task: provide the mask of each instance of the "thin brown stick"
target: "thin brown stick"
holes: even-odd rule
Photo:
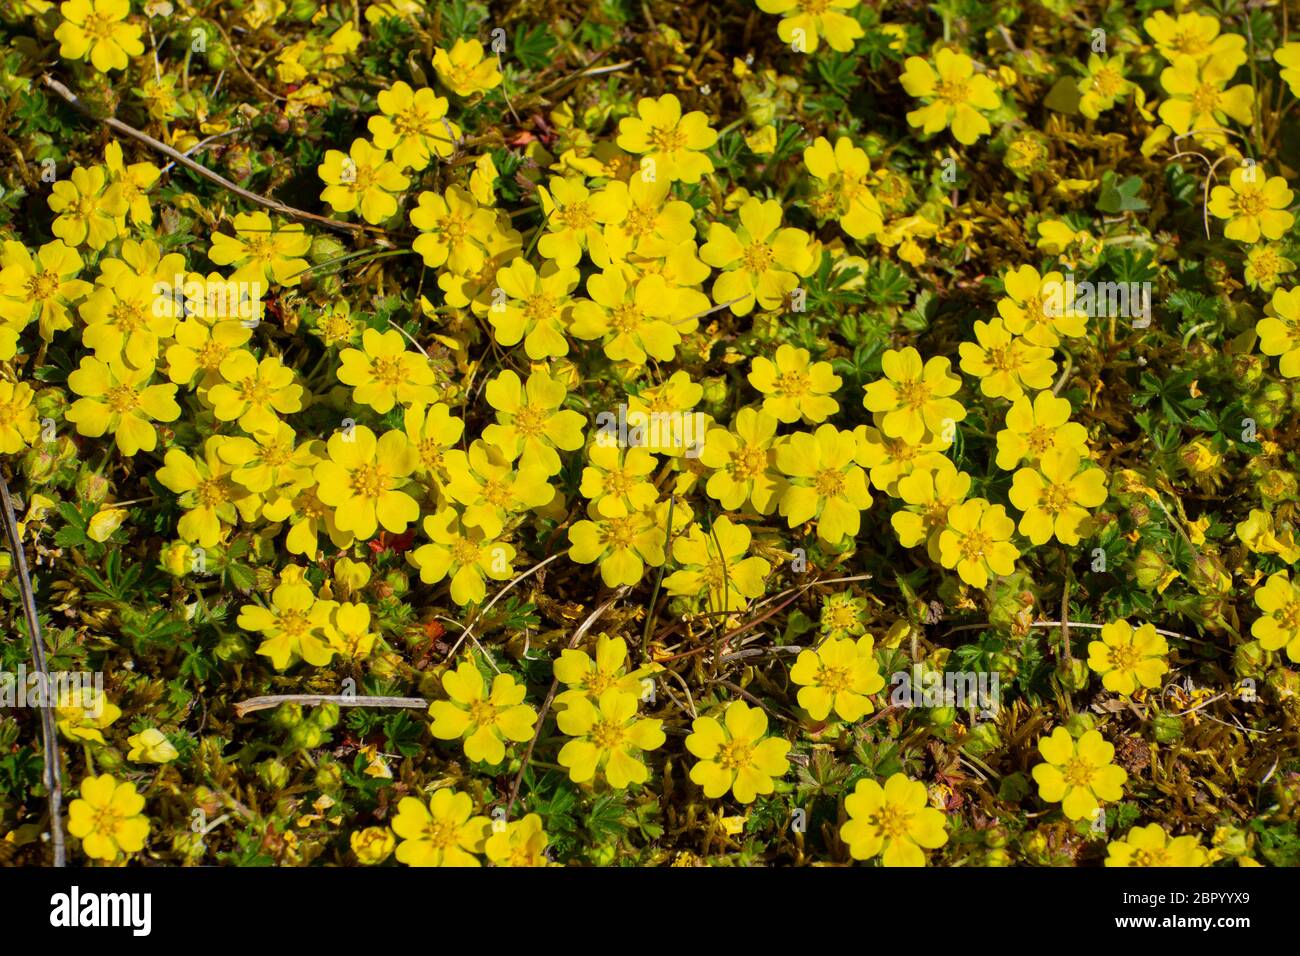
[[[47,688],[51,686],[50,677],[34,594],[9,488],[2,472],[0,472],[0,501],[8,544],[18,573],[18,583],[36,670],[42,677]],[[62,813],[61,763],[53,705],[46,694],[40,707],[44,758],[44,774],[47,790],[55,867],[64,867],[66,863]]]
[[[165,143],[113,117],[98,117],[65,85],[46,73],[42,78],[45,85],[59,95],[78,111],[89,118],[98,120],[117,132],[136,140],[205,178],[248,201],[276,211],[288,217],[314,223],[338,231],[356,235],[367,231],[386,232],[380,228],[356,223],[348,223],[302,210],[243,188],[197,162]]]
[[[253,712],[272,708],[284,703],[296,703],[310,706],[330,703],[342,707],[354,707],[359,706],[389,708],[426,709],[431,702],[423,698],[380,696],[317,695],[309,694],[292,694],[290,695],[272,695],[250,698],[235,705],[236,717],[242,717]]]

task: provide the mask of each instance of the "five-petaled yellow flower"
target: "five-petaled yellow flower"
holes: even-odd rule
[[[481,852],[491,828],[491,821],[485,816],[473,816],[473,802],[469,795],[444,787],[434,792],[427,805],[416,797],[405,797],[400,800],[391,825],[394,832],[402,841],[396,848],[396,860],[407,865],[419,867],[479,867],[481,863],[476,854]]]
[[[774,779],[782,777],[788,772],[789,762],[786,757],[791,745],[785,738],[766,736],[768,725],[767,714],[759,707],[751,707],[742,701],[734,701],[726,707],[722,722],[711,716],[698,717],[693,721],[692,732],[685,740],[686,749],[698,759],[691,769],[690,779],[702,787],[706,798],[717,799],[730,791],[741,804],[750,804],[759,796],[775,792]]]
[[[449,699],[433,701],[428,714],[434,719],[430,729],[434,737],[443,740],[464,739],[464,753],[470,760],[495,765],[504,759],[506,741],[527,741],[532,737],[537,719],[537,712],[524,701],[526,688],[508,674],[495,674],[490,689],[473,660],[463,660],[458,668],[443,673],[442,684]]]
[[[855,641],[848,638],[828,638],[815,649],[802,650],[790,671],[790,680],[801,686],[797,696],[798,702],[814,720],[826,720],[833,710],[837,718],[852,723],[875,710],[868,696],[881,690],[885,684],[874,655],[874,638],[867,633]]]
[[[130,781],[117,781],[110,773],[88,777],[81,782],[81,796],[69,805],[68,833],[82,841],[82,848],[89,858],[108,861],[142,850],[150,828],[149,820],[142,812],[146,803]]]
[[[907,58],[901,82],[908,95],[921,99],[927,105],[906,114],[910,126],[922,128],[924,133],[932,135],[950,126],[958,142],[968,146],[991,132],[991,126],[983,113],[997,109],[1002,104],[996,86],[988,76],[975,73],[973,59],[944,47],[936,54],[933,66],[923,58],[916,56]]]
[[[637,115],[620,119],[617,145],[628,152],[642,155],[639,175],[647,182],[674,182],[697,183],[702,176],[714,172],[712,160],[703,152],[715,144],[719,135],[710,127],[707,114],[697,110],[683,115],[678,97],[670,92],[657,98],[642,98],[637,105]]]
[[[1034,766],[1032,776],[1038,785],[1040,798],[1049,803],[1061,803],[1065,815],[1071,820],[1090,818],[1096,814],[1102,802],[1114,802],[1121,799],[1128,772],[1113,763],[1115,748],[1096,730],[1088,730],[1076,741],[1064,727],[1057,727],[1052,734],[1039,739],[1037,746],[1045,761]]]
[[[852,794],[845,798],[845,809],[850,819],[840,827],[840,837],[847,844],[853,859],[865,860],[880,856],[883,866],[925,866],[925,850],[943,846],[948,840],[946,817],[943,812],[927,805],[926,785],[899,772],[887,779],[883,787],[874,780],[859,780]]]
[[[1103,686],[1109,691],[1127,696],[1133,694],[1139,686],[1150,689],[1158,687],[1169,667],[1164,658],[1168,651],[1168,643],[1149,622],[1135,629],[1124,619],[1102,625],[1100,639],[1088,644],[1089,667],[1102,676]]]

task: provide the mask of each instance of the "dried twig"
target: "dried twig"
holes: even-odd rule
[[[334,704],[341,707],[354,707],[359,706],[416,709],[426,709],[431,701],[421,698],[377,696],[291,694],[292,695],[272,695],[250,698],[235,705],[235,713],[238,718],[253,712],[272,708],[284,703],[296,703],[308,706],[324,704]]]
[[[198,174],[249,201],[293,218],[314,223],[338,231],[354,234],[370,231],[385,232],[381,229],[357,223],[348,223],[302,210],[243,188],[197,162],[165,143],[113,117],[97,117],[83,101],[64,84],[45,73],[42,78],[45,85],[60,96],[83,115],[101,122],[116,131],[138,141]]]
[[[18,575],[18,583],[36,670],[42,677],[47,688],[52,686],[33,590],[9,488],[2,472],[0,472],[0,500],[8,543]],[[47,694],[40,707],[44,758],[44,773],[47,790],[55,867],[65,867],[65,847],[62,816],[61,764],[53,705]]]

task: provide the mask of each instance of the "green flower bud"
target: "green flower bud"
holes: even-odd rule
[[[1157,742],[1167,744],[1176,742],[1182,739],[1184,731],[1184,723],[1182,718],[1176,714],[1164,713],[1157,716],[1152,722],[1153,734]]]
[[[1087,687],[1091,678],[1090,670],[1085,660],[1076,658],[1069,661],[1062,661],[1057,670],[1057,675],[1062,687],[1070,691],[1080,691]]]
[[[325,760],[318,765],[315,776],[315,786],[323,792],[329,793],[337,791],[342,785],[343,779],[343,769],[338,762],[333,760]]]
[[[1150,590],[1157,587],[1166,577],[1170,569],[1170,565],[1164,556],[1160,552],[1150,549],[1144,549],[1137,554],[1134,571],[1134,577],[1139,587],[1145,590]]]
[[[311,724],[323,731],[333,727],[339,722],[340,710],[337,704],[325,703],[314,709],[309,719]]]
[[[268,789],[277,790],[284,788],[287,784],[289,779],[289,769],[287,765],[277,759],[271,758],[258,763],[256,771],[258,777]]]
[[[111,484],[107,478],[95,472],[83,470],[78,476],[75,485],[76,492],[82,501],[98,506],[105,501],[111,489]]]
[[[1267,653],[1256,640],[1236,647],[1233,657],[1233,663],[1234,673],[1239,677],[1250,677],[1261,678],[1267,666]]]
[[[1089,731],[1096,729],[1096,719],[1091,713],[1077,712],[1065,721],[1064,725],[1071,736],[1077,739]]]
[[[929,720],[932,726],[939,727],[949,727],[955,722],[957,715],[956,708],[944,706],[945,707],[938,707],[930,708]]]

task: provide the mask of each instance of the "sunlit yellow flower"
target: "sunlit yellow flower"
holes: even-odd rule
[[[1016,526],[1002,505],[991,505],[984,498],[975,498],[951,507],[947,513],[947,524],[939,538],[940,563],[947,568],[956,569],[962,581],[976,588],[985,588],[991,576],[1006,576],[1013,572],[1019,552],[1009,540]]]
[[[278,357],[269,356],[259,360],[249,351],[242,349],[229,353],[217,368],[222,380],[207,391],[206,399],[212,406],[214,414],[219,421],[237,421],[240,428],[251,434],[276,430],[280,422],[278,415],[294,413],[302,409],[303,386],[296,384],[294,370],[283,365]]]
[[[923,430],[921,438],[915,445],[900,438],[887,438],[875,427],[860,424],[853,432],[857,446],[855,461],[870,472],[872,486],[893,497],[898,497],[898,484],[901,478],[916,471],[939,468],[951,463],[944,455],[944,450],[952,444],[952,440],[944,441],[942,436]],[[879,421],[882,416],[878,414],[874,417]]]
[[[1085,74],[1078,82],[1080,114],[1091,119],[1097,119],[1101,112],[1108,110],[1137,87],[1125,78],[1126,68],[1125,58],[1122,54],[1105,58],[1093,52],[1089,57]]]
[[[753,358],[748,380],[759,391],[764,394],[763,409],[785,424],[803,420],[810,423],[820,423],[839,410],[839,404],[832,396],[842,383],[840,377],[835,375],[829,362],[811,362],[809,350],[782,343],[777,349],[772,360],[759,355]]]
[[[349,844],[359,864],[367,866],[379,865],[395,850],[396,842],[392,829],[386,827],[369,827],[349,834]]]
[[[538,186],[538,198],[545,220],[546,231],[537,244],[538,252],[561,268],[573,268],[580,260],[583,253],[601,243],[604,227],[624,221],[629,209],[628,188],[623,182],[615,181],[595,191],[590,190],[579,176],[555,176],[550,179],[549,188]]]
[[[465,527],[455,509],[448,507],[424,519],[423,528],[431,543],[417,547],[410,557],[418,568],[422,582],[433,584],[450,577],[450,597],[459,605],[480,604],[486,596],[485,579],[504,580],[511,576],[515,549],[508,543],[490,538],[479,528]]]
[[[122,855],[141,851],[149,834],[150,822],[144,814],[145,799],[137,793],[134,783],[119,780],[106,773],[99,776],[88,776],[81,782],[80,797],[69,804],[68,833],[82,841],[82,850],[92,859],[111,861]]]
[[[488,314],[497,343],[510,347],[523,340],[527,356],[534,361],[567,355],[569,347],[565,335],[572,303],[569,296],[580,280],[577,268],[561,268],[551,261],[545,264],[540,273],[522,257],[495,272],[501,294],[494,293]]]
[[[649,778],[649,771],[641,756],[641,752],[657,749],[667,740],[662,728],[662,720],[637,717],[638,695],[611,686],[602,692],[594,704],[587,696],[570,697],[565,707],[557,713],[556,721],[560,731],[572,738],[560,750],[556,761],[569,771],[570,779],[577,783],[591,782],[599,771],[611,788],[623,789],[632,784],[644,784]]]
[[[1088,644],[1088,664],[1093,671],[1101,675],[1104,688],[1117,694],[1132,695],[1139,686],[1150,689],[1158,687],[1169,667],[1164,659],[1168,651],[1168,643],[1149,622],[1135,629],[1124,619],[1102,625],[1100,639]]]
[[[538,468],[548,476],[559,473],[562,464],[557,450],[572,451],[582,447],[584,416],[577,411],[561,408],[568,394],[563,380],[551,377],[544,369],[532,370],[525,385],[513,370],[507,369],[486,384],[485,395],[488,403],[496,412],[496,422],[483,428],[482,438],[502,450],[511,461],[518,459],[519,469]]]
[[[1283,248],[1277,243],[1255,244],[1247,250],[1244,276],[1248,287],[1266,292],[1273,292],[1285,274],[1295,271],[1296,263],[1283,254]]]
[[[63,20],[53,35],[60,44],[60,55],[67,59],[79,60],[88,58],[95,69],[102,73],[127,69],[130,57],[143,55],[144,49],[141,37],[142,27],[125,21],[130,13],[129,0],[67,0],[59,5]]]
[[[1087,509],[1100,506],[1107,498],[1106,477],[1104,470],[1083,462],[1074,450],[1054,448],[1044,453],[1035,467],[1021,468],[1015,473],[1009,495],[1012,505],[1024,512],[1017,529],[1035,545],[1041,545],[1054,537],[1063,544],[1074,545],[1080,540],[1081,526],[1089,517]]]
[[[718,518],[707,532],[694,524],[686,534],[677,536],[672,545],[672,558],[681,568],[664,579],[663,586],[671,594],[692,597],[707,593],[710,609],[722,611],[741,611],[748,607],[749,600],[761,596],[765,589],[765,580],[770,570],[769,562],[758,556],[748,556],[751,539],[750,529],[742,524],[735,524],[725,515]]]
[[[1014,400],[1022,396],[1026,389],[1034,391],[1050,388],[1056,368],[1051,349],[1030,344],[1027,340],[1011,334],[1000,317],[987,322],[976,320],[973,326],[977,343],[963,342],[959,345],[962,371],[979,378],[981,392],[988,397]]]
[[[39,320],[40,336],[47,341],[51,340],[54,332],[72,327],[68,308],[93,290],[92,284],[76,278],[83,266],[82,259],[75,249],[58,240],[42,245],[33,256],[21,242],[10,240],[0,245],[0,318],[4,324],[0,328],[0,360],[12,358],[13,350],[5,354],[3,338],[6,328],[15,335],[33,320]]]
[[[1291,378],[1300,377],[1300,286],[1288,290],[1278,289],[1274,291],[1266,316],[1256,323],[1256,332],[1260,339],[1260,351],[1266,356],[1280,356],[1279,370],[1284,377]]]
[[[416,465],[416,454],[403,432],[390,429],[377,439],[368,426],[358,425],[348,431],[336,431],[327,442],[327,457],[315,465],[314,472],[321,501],[335,509],[335,519],[340,529],[353,532],[361,541],[371,538],[381,524],[388,532],[400,534],[419,517],[419,505],[403,488]]]
[[[505,759],[505,741],[526,741],[531,739],[537,719],[537,712],[524,701],[526,688],[508,674],[496,674],[489,689],[474,661],[464,660],[458,667],[443,674],[442,685],[449,699],[433,701],[428,714],[434,719],[430,729],[434,737],[443,740],[464,739],[464,751],[468,760],[495,765]]]
[[[948,839],[946,818],[943,812],[927,805],[926,785],[899,772],[888,778],[883,787],[874,780],[863,779],[858,782],[853,793],[845,798],[845,810],[850,819],[840,827],[840,837],[849,847],[850,855],[856,860],[868,860],[880,854],[884,866],[924,867],[926,861],[924,850],[942,847]]]
[[[1293,663],[1300,663],[1300,586],[1291,580],[1288,571],[1284,570],[1270,575],[1265,584],[1254,591],[1254,602],[1265,613],[1252,624],[1251,633],[1259,641],[1262,648],[1269,651],[1285,650],[1287,656]]]
[[[563,650],[553,664],[554,677],[567,688],[555,697],[556,707],[564,707],[577,698],[584,698],[593,703],[598,703],[602,694],[611,688],[634,697],[641,696],[642,682],[647,676],[663,669],[658,664],[647,664],[630,671],[626,669],[628,654],[626,641],[620,637],[601,634],[596,638],[595,655],[580,649],[568,648]]]
[[[354,140],[347,155],[338,150],[327,150],[322,163],[318,167],[318,174],[327,187],[321,192],[321,199],[326,202],[337,212],[349,212],[357,208],[368,223],[376,224],[385,221],[397,212],[397,197],[393,194],[400,194],[411,184],[409,179],[396,164],[386,158],[386,151],[377,148],[368,141],[360,138]]]
[[[891,523],[902,545],[911,548],[925,541],[930,559],[940,562],[939,538],[946,526],[948,510],[963,501],[970,490],[972,476],[957,469],[948,458],[940,458],[935,467],[919,468],[898,480],[897,493],[907,507],[891,515]]]
[[[441,82],[457,96],[468,97],[476,93],[493,89],[502,84],[502,77],[496,57],[486,56],[482,43],[475,39],[457,39],[449,52],[440,48],[435,50],[432,62]]]
[[[864,635],[855,641],[848,638],[828,638],[815,649],[803,650],[790,670],[790,680],[801,686],[797,696],[798,702],[815,721],[827,720],[833,710],[838,719],[852,723],[875,710],[869,696],[881,690],[886,685],[874,656],[874,640],[871,635]]]
[[[998,310],[1009,332],[1021,336],[1032,345],[1053,348],[1060,344],[1061,337],[1077,337],[1086,334],[1086,315],[1075,306],[1075,285],[1056,270],[1042,275],[1033,267],[1027,265],[1007,272],[1003,279],[1007,295],[998,302]]]
[[[112,431],[117,449],[124,455],[133,456],[140,450],[151,451],[157,446],[157,433],[153,422],[173,422],[181,415],[175,399],[176,386],[172,384],[149,384],[155,374],[152,363],[140,369],[131,368],[115,357],[106,362],[90,356],[81,358],[80,366],[68,376],[68,386],[79,398],[66,413],[67,420],[75,424],[79,434],[95,438]]]
[[[472,195],[454,184],[442,195],[426,191],[419,194],[418,207],[410,212],[411,224],[422,231],[411,246],[429,268],[444,266],[456,273],[473,273],[483,268],[487,245],[495,228],[495,215],[491,209],[480,207]]]
[[[272,593],[270,608],[257,604],[245,604],[240,610],[237,623],[246,630],[262,632],[263,640],[256,653],[267,656],[277,670],[285,670],[293,659],[300,657],[313,667],[328,664],[335,653],[326,633],[330,623],[330,604],[317,599],[310,586],[303,581],[291,581],[279,583]]]
[[[997,433],[997,467],[1008,471],[1013,469],[1022,461],[1035,463],[1051,450],[1072,451],[1082,458],[1088,455],[1087,431],[1081,424],[1069,421],[1071,406],[1067,399],[1057,397],[1049,391],[1042,391],[1032,399],[1023,395],[1015,400],[1006,414],[1005,427]]]
[[[465,525],[481,528],[489,538],[500,535],[507,521],[523,511],[544,506],[553,500],[556,492],[545,472],[539,465],[518,465],[498,447],[480,439],[471,443],[468,453],[454,448],[444,455],[450,477],[444,489],[449,497],[465,507],[463,517]]]
[[[1213,57],[1238,65],[1246,61],[1246,38],[1236,34],[1220,34],[1221,21],[1218,17],[1195,12],[1180,13],[1176,18],[1162,10],[1143,21],[1145,30],[1155,42],[1157,49],[1166,60],[1173,61],[1182,56],[1188,56],[1198,63]]]
[[[900,438],[910,444],[918,444],[927,430],[939,436],[966,417],[966,410],[959,402],[949,397],[961,388],[961,378],[952,374],[949,358],[934,356],[924,363],[916,349],[909,346],[901,350],[887,350],[882,357],[883,378],[869,384],[865,388],[864,407],[880,416],[879,427],[887,438]]]
[[[1108,855],[1104,865],[1108,867],[1200,867],[1208,865],[1209,857],[1196,835],[1170,837],[1160,824],[1153,823],[1146,826],[1134,826],[1122,839],[1111,841],[1107,847]]]
[[[1254,89],[1247,83],[1225,88],[1242,62],[1236,58],[1215,54],[1200,65],[1192,56],[1178,56],[1160,75],[1161,86],[1169,96],[1159,107],[1158,116],[1178,135],[1195,133],[1197,139],[1207,143],[1220,143],[1227,140],[1222,131],[1228,117],[1243,125],[1249,125],[1253,118]]]
[[[237,236],[230,236],[220,232],[212,232],[212,244],[208,254],[212,262],[220,266],[236,265],[232,280],[261,283],[267,289],[273,282],[285,286],[296,286],[309,264],[302,257],[310,250],[311,240],[299,222],[275,228],[266,212],[236,214],[233,221]]]
[[[220,449],[227,439],[221,436],[210,436],[205,443],[203,457],[194,458],[177,448],[167,450],[163,467],[156,472],[156,477],[162,485],[180,496],[180,505],[186,512],[179,520],[177,530],[180,537],[203,548],[213,547],[221,538],[224,528],[233,528],[241,516],[251,520],[256,514],[257,499],[235,484],[231,475],[235,467],[220,458]]]
[[[393,831],[401,840],[396,849],[396,860],[407,865],[418,867],[477,867],[482,865],[475,853],[481,853],[492,823],[486,816],[473,816],[473,802],[469,795],[444,787],[434,792],[427,805],[416,797],[403,797],[399,802],[391,824]]]
[[[1273,58],[1283,68],[1280,72],[1280,78],[1287,83],[1293,96],[1300,97],[1300,42],[1292,41],[1281,45],[1274,50]]]
[[[1211,192],[1209,210],[1215,217],[1228,220],[1224,232],[1226,238],[1254,244],[1262,237],[1268,240],[1279,239],[1288,232],[1295,221],[1294,215],[1285,209],[1292,202],[1293,194],[1281,176],[1266,177],[1256,165],[1234,169],[1229,178],[1230,186],[1215,186]]]
[[[494,866],[511,867],[539,867],[549,865],[546,854],[549,838],[544,829],[541,817],[535,813],[530,813],[521,819],[509,821],[502,828],[494,821],[492,834],[486,840],[484,851],[488,859]]]
[[[34,391],[24,382],[11,382],[0,380],[0,454],[16,454],[35,441],[41,430],[36,411],[33,405]]]
[[[699,455],[700,462],[713,471],[706,484],[706,493],[717,500],[725,510],[738,510],[747,502],[760,514],[768,514],[776,506],[784,481],[776,467],[775,434],[778,424],[776,417],[767,411],[746,407],[737,412],[730,429],[716,427],[709,429],[704,446]]]
[[[612,517],[624,516],[652,506],[658,498],[658,490],[650,479],[657,464],[655,457],[643,448],[638,447],[624,448],[596,443],[588,451],[588,464],[583,470],[579,493],[590,500],[597,512],[603,516]]]
[[[934,66],[919,56],[908,57],[900,80],[907,93],[922,100],[926,105],[907,114],[908,124],[922,128],[925,134],[934,134],[950,126],[958,142],[968,146],[992,131],[989,121],[982,113],[996,109],[1002,104],[996,86],[988,76],[975,73],[972,58],[944,47],[935,56]]]
[[[81,688],[73,686],[60,688],[55,703],[56,726],[60,733],[74,741],[91,741],[101,744],[107,743],[101,731],[116,721],[122,714],[121,709],[111,701],[103,691],[82,684]]]
[[[568,530],[569,558],[581,564],[598,562],[602,580],[609,588],[624,584],[635,585],[643,576],[646,563],[656,568],[664,563],[665,529],[657,523],[653,512],[648,510],[610,517],[604,516],[592,506],[588,506],[588,519],[575,522]]]
[[[718,222],[711,223],[708,241],[700,250],[700,257],[704,262],[721,270],[712,287],[713,300],[719,305],[728,304],[733,314],[745,315],[752,311],[756,302],[762,309],[775,309],[799,283],[799,276],[807,273],[814,260],[808,234],[797,228],[781,228],[782,208],[777,201],[749,198],[739,211],[740,225],[734,230]]]
[[[862,26],[856,19],[844,12],[857,6],[860,0],[756,0],[758,8],[766,13],[779,14],[784,16],[777,26],[777,33],[782,42],[791,46],[798,53],[813,53],[818,49],[821,37],[834,51],[847,52],[852,51],[855,41],[865,35]]]
[[[856,239],[863,239],[879,231],[883,224],[881,206],[867,184],[870,166],[866,153],[853,145],[849,137],[839,137],[833,149],[827,138],[819,137],[803,153],[805,166],[818,182],[811,204],[816,212],[833,214],[847,234]]]
[[[1061,803],[1065,815],[1071,820],[1090,818],[1096,813],[1101,802],[1115,802],[1123,798],[1123,786],[1128,777],[1127,771],[1112,763],[1115,749],[1097,730],[1088,730],[1076,742],[1064,727],[1057,727],[1050,736],[1040,737],[1038,748],[1045,762],[1033,766],[1032,776],[1038,785],[1040,798],[1049,803]]]
[[[447,118],[448,101],[427,88],[414,90],[405,81],[397,80],[389,89],[380,91],[376,98],[381,113],[369,117],[368,125],[375,147],[390,152],[399,169],[424,170],[434,156],[445,159],[453,154],[462,135],[459,127]]]
[[[159,729],[149,728],[129,737],[127,742],[130,748],[127,756],[128,760],[146,763],[166,763],[176,759],[179,755],[177,750]]]
[[[50,209],[58,215],[50,227],[53,234],[72,247],[85,245],[94,250],[100,249],[121,233],[120,218],[129,210],[120,185],[108,184],[106,167],[95,166],[88,169],[77,166],[68,179],[61,179],[52,184],[48,204]]]
[[[339,381],[354,387],[353,400],[382,414],[389,412],[397,403],[405,406],[434,402],[438,393],[434,387],[435,375],[426,357],[407,349],[406,341],[399,331],[392,329],[381,332],[371,327],[363,331],[361,349],[345,349],[340,354]]]
[[[791,745],[783,738],[766,736],[768,725],[767,714],[760,708],[752,708],[742,701],[734,701],[727,706],[722,722],[711,716],[698,717],[693,721],[692,732],[685,740],[686,749],[698,759],[689,772],[691,780],[702,787],[706,797],[716,799],[731,791],[739,803],[752,803],[758,796],[774,792],[774,778],[780,778],[788,772],[789,763],[786,757]]]
[[[414,405],[404,411],[404,426],[407,437],[417,455],[416,475],[429,476],[438,485],[444,484],[448,476],[445,453],[459,441],[464,431],[463,419],[452,415],[447,405],[440,402],[429,406]]]
[[[646,274],[632,285],[625,279],[622,269],[592,274],[588,279],[586,287],[591,300],[578,300],[573,307],[571,331],[575,337],[583,339],[600,339],[605,355],[614,360],[640,365],[645,363],[648,356],[662,362],[672,361],[684,334],[688,334],[698,327],[698,315],[708,310],[710,301],[701,292],[671,284],[660,274]]]
[[[637,103],[637,115],[620,119],[617,144],[620,148],[634,154],[642,154],[639,175],[653,182],[698,182],[702,176],[714,172],[712,160],[703,153],[717,142],[718,133],[710,127],[707,114],[697,110],[682,114],[680,101],[675,94],[667,93],[657,98],[643,97]]]
[[[789,480],[780,497],[780,512],[791,528],[816,518],[818,537],[835,547],[846,537],[856,537],[861,527],[861,511],[868,509],[872,502],[864,470],[855,462],[857,443],[854,433],[837,430],[832,424],[824,424],[815,433],[797,432],[776,447],[776,465]]]

